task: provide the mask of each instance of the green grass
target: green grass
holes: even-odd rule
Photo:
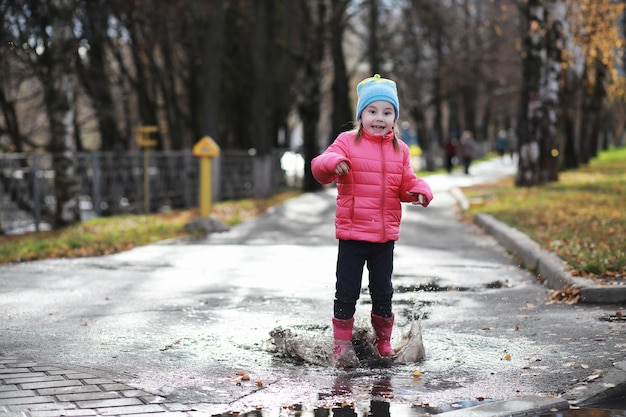
[[[200,231],[186,230],[185,226],[197,216],[197,210],[184,210],[164,214],[142,215],[130,215],[96,218],[55,231],[36,232],[12,236],[0,237],[0,264],[54,258],[65,258],[106,255],[167,239],[186,237],[197,237]],[[233,201],[219,202],[213,205],[211,216],[220,220],[228,226],[232,226],[266,211],[270,207],[280,202],[298,195],[299,191],[282,192],[268,199],[248,199]]]
[[[470,201],[481,201],[469,209],[469,214],[488,213],[503,222],[525,233],[543,247],[555,253],[569,264],[573,274],[605,281],[626,279],[626,147],[602,153],[587,166],[571,171],[561,173],[558,182],[530,188],[514,186],[513,179],[463,189]]]

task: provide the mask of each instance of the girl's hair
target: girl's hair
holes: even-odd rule
[[[399,133],[398,134],[399,130],[394,124],[393,132],[394,134],[392,142],[395,151],[399,151],[400,149],[398,142],[400,140]],[[352,130],[356,132],[355,141],[358,145],[362,137],[363,127],[362,123],[358,122],[357,122],[354,129]]]

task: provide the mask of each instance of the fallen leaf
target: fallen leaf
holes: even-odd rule
[[[554,302],[558,303],[575,304],[579,302],[581,294],[581,290],[570,287],[560,290],[550,290],[550,299]]]
[[[508,352],[506,355],[505,353],[504,360],[510,361],[511,360],[511,356]]]

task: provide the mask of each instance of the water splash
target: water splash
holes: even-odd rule
[[[421,361],[425,355],[422,337],[421,315],[411,320],[403,326],[395,325],[392,340],[392,345],[397,355],[392,358],[382,358],[375,347],[375,335],[371,326],[366,323],[359,323],[354,326],[352,343],[362,366],[378,367],[396,364],[411,364]],[[332,365],[331,361],[333,344],[332,334],[329,328],[302,328],[294,329],[278,327],[269,332],[271,338],[265,345],[266,350],[276,353],[280,356],[290,358],[296,361],[327,367]]]

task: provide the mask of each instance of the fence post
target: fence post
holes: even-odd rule
[[[182,154],[183,158],[183,169],[184,175],[183,188],[184,186],[183,196],[184,204],[186,208],[191,207],[192,204],[191,199],[191,187],[190,180],[191,164],[191,160],[192,154],[184,150]]]
[[[272,158],[270,154],[261,155],[257,154],[253,156],[253,196],[256,198],[265,198],[270,197],[272,192],[271,179]]]
[[[40,231],[41,215],[41,206],[39,185],[38,176],[39,178],[40,159],[41,155],[37,154],[33,154],[32,169],[32,181],[33,203],[33,208],[35,224],[35,229],[38,233]]]
[[[92,185],[92,208],[95,212],[97,216],[101,216],[101,185],[100,181],[101,175],[100,152],[96,151],[91,153],[92,165],[93,172]]]

